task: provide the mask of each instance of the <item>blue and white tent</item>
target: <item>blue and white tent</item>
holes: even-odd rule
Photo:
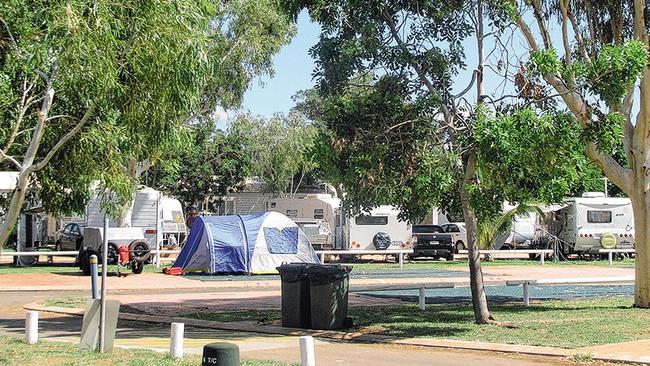
[[[245,273],[250,274],[277,273],[276,267],[284,263],[319,263],[319,259],[303,231],[291,219],[280,213],[274,212],[262,212],[257,214],[245,215],[211,216],[197,217],[194,221],[187,241],[173,266],[181,268],[183,273],[192,272],[223,273]]]

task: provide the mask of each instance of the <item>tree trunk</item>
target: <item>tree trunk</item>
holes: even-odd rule
[[[634,187],[635,193],[630,195],[634,213],[635,237],[635,247],[636,251],[635,266],[635,307],[650,308],[650,252],[648,249],[648,245],[650,238],[650,197],[646,192],[643,183],[646,177],[639,177],[634,181],[638,183]]]
[[[19,176],[16,188],[13,193],[11,201],[6,215],[0,226],[0,250],[3,248],[11,232],[13,227],[16,223],[24,202],[29,183],[29,172],[22,172]]]
[[[468,160],[465,167],[465,177],[459,190],[460,191],[461,203],[466,227],[467,237],[468,261],[470,273],[470,286],[475,320],[477,324],[488,324],[492,319],[488,310],[478,245],[478,225],[476,215],[470,204],[469,187],[474,181],[477,162],[476,152],[472,149],[468,154]]]

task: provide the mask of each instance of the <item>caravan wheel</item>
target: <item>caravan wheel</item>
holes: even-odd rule
[[[149,247],[146,242],[142,241],[135,241],[129,245],[129,249],[131,254],[131,257],[135,260],[144,263],[150,258],[150,251]]]

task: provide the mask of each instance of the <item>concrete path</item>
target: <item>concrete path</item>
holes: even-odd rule
[[[317,365],[328,366],[333,365],[386,366],[404,365],[415,366],[429,366],[433,365],[452,366],[472,365],[521,366],[546,365],[550,366],[575,365],[574,363],[562,358],[517,355],[515,354],[493,353],[402,345],[353,343],[316,339],[315,346]],[[239,344],[242,359],[274,360],[289,363],[299,363],[300,359],[298,338],[294,336],[265,335],[247,332],[225,331],[187,327],[185,345],[186,353],[201,354],[203,345],[216,341],[225,341]],[[119,347],[144,348],[165,352],[169,349],[169,325],[147,324],[129,321],[120,321],[116,344]],[[78,343],[78,333],[81,326],[81,318],[57,315],[51,316],[43,315],[40,323],[42,339],[70,342]],[[23,336],[23,319],[2,319],[0,323],[0,335]]]

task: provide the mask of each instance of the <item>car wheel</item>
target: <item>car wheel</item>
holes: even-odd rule
[[[450,254],[445,257],[446,261],[451,262],[454,260],[454,255],[452,254]]]
[[[91,273],[90,266],[90,257],[93,255],[97,255],[94,251],[90,250],[86,250],[81,253],[80,258],[80,267],[82,271],[85,276],[89,276]]]
[[[134,274],[138,274],[142,273],[144,268],[144,264],[143,263],[136,260],[132,261],[132,273]]]
[[[465,250],[465,244],[461,241],[460,240],[455,243],[455,253],[459,253],[461,250]]]
[[[117,246],[113,243],[109,243],[108,250],[107,260],[107,264],[111,265],[115,265],[118,264],[119,258],[118,250]]]
[[[142,241],[137,241],[129,244],[129,249],[131,254],[131,258],[142,263],[146,262],[150,257],[150,251],[149,247],[146,242]]]
[[[57,241],[55,244],[54,249],[55,252],[61,251],[61,241]]]

